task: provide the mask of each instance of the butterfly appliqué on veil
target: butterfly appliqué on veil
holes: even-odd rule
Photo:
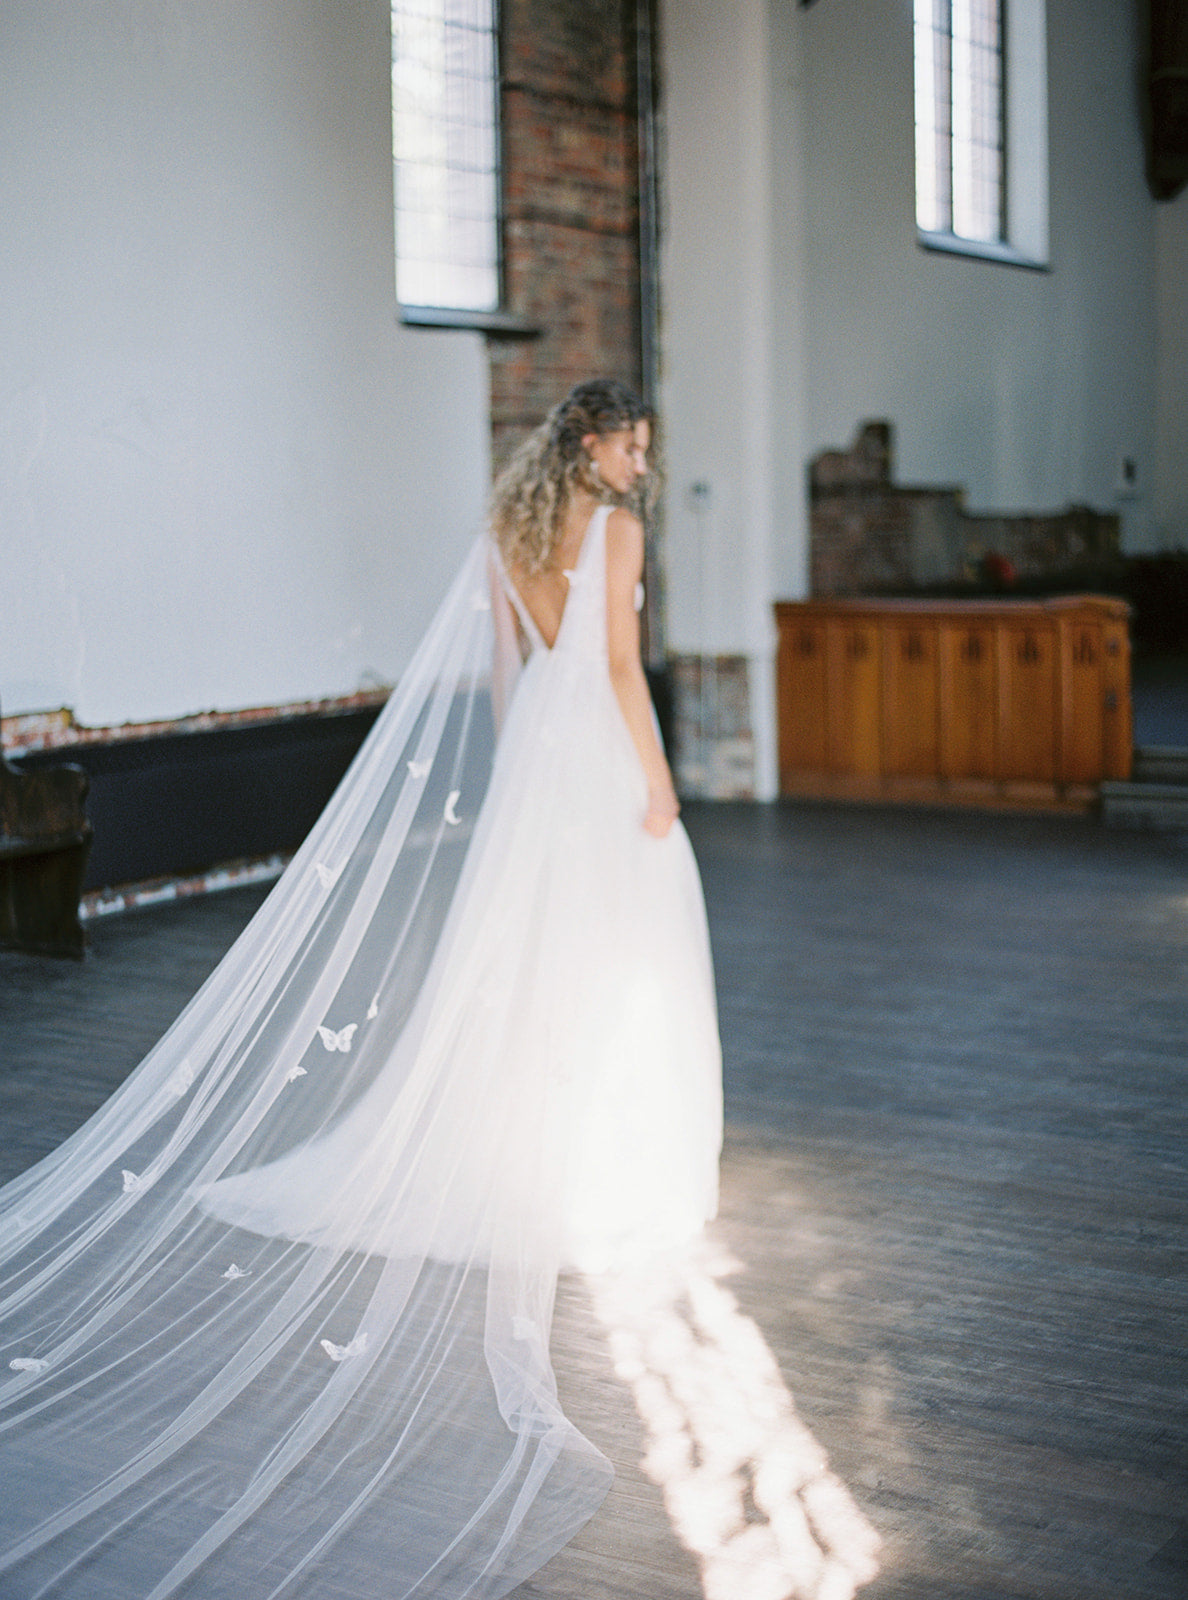
[[[333,1362],[339,1363],[355,1355],[362,1354],[366,1351],[368,1344],[368,1336],[366,1332],[362,1332],[346,1345],[338,1345],[327,1339],[322,1339],[319,1344]]]
[[[336,1052],[349,1053],[352,1046],[353,1035],[357,1030],[358,1024],[351,1023],[337,1031],[327,1026],[319,1025],[317,1031],[326,1050],[331,1053]]]

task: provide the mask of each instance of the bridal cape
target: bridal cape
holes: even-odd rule
[[[560,1412],[547,1346],[558,1269],[597,1271],[687,1240],[715,1210],[722,1109],[716,1019],[701,887],[683,829],[657,840],[644,833],[645,781],[606,672],[605,507],[588,527],[555,645],[547,648],[484,539],[477,542],[386,708],[320,820],[236,945],[145,1061],[82,1130],[0,1193],[0,1589],[6,1600],[137,1600],[355,1596],[382,1569],[385,1599],[503,1595],[550,1557],[598,1507],[611,1468]],[[516,631],[532,645],[521,668]]]

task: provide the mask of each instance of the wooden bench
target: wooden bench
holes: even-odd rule
[[[80,957],[84,954],[84,935],[79,916],[81,886],[93,833],[84,811],[89,779],[82,767],[67,763],[25,773],[7,761],[0,749],[0,947],[40,954]]]

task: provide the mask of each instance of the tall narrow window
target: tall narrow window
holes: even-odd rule
[[[403,306],[479,312],[496,311],[500,301],[497,0],[392,0],[392,66],[397,298]]]
[[[1007,237],[1005,168],[1003,10],[1001,0],[915,0],[915,69],[917,225],[924,232],[979,243],[1003,243]]]

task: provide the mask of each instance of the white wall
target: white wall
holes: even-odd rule
[[[384,0],[124,0],[118,7],[27,0],[0,9],[0,350],[0,704],[6,713],[68,704],[88,724],[133,720],[339,693],[398,672],[480,517],[487,472],[487,371],[479,335],[406,331],[396,326],[393,283],[388,20]]]
[[[1188,549],[1188,189],[1173,201],[1157,207],[1157,297],[1159,334],[1157,372],[1157,434],[1154,521],[1156,543],[1165,548]]]
[[[803,454],[848,442],[859,420],[886,417],[896,426],[897,474],[902,482],[965,484],[975,510],[1047,510],[1077,502],[1124,513],[1124,538],[1135,549],[1149,542],[1155,466],[1154,407],[1154,207],[1146,187],[1139,117],[1137,9],[1130,0],[1048,0],[1050,272],[922,251],[914,233],[912,30],[909,0],[831,0],[802,13],[808,205],[809,426]],[[1139,498],[1123,503],[1118,496],[1121,457],[1137,461]]]
[[[752,629],[753,592],[766,587],[766,561],[772,511],[767,410],[772,326],[770,144],[766,72],[768,41],[763,0],[679,0],[664,18],[667,90],[662,111],[666,138],[662,223],[663,339],[663,413],[668,480],[666,535],[670,567],[668,634],[673,649],[736,650]]]
[[[787,60],[797,41],[763,0],[670,0],[664,15],[662,278],[662,408],[668,481],[665,515],[669,645],[677,653],[742,654],[748,658],[755,750],[755,790],[762,797],[775,791],[772,596],[787,583],[800,581],[806,544],[801,468],[786,439],[803,435],[800,297],[802,210],[795,74]]]
[[[667,0],[664,12],[663,404],[669,476],[666,517],[670,645],[680,653],[742,653],[750,659],[758,793],[774,782],[770,705],[771,600],[805,592],[807,465],[819,450],[847,444],[863,419],[886,418],[894,424],[899,482],[964,486],[971,509],[1045,511],[1076,503],[1120,511],[1126,548],[1144,549],[1188,509],[1188,425],[1184,421],[1188,225],[1169,210],[1160,225],[1161,311],[1156,319],[1156,209],[1147,192],[1139,115],[1139,33],[1133,0],[1047,0],[1049,271],[923,251],[915,233],[912,14],[911,0],[826,0],[806,10],[782,0]],[[1161,428],[1156,456],[1156,346],[1162,336]],[[1137,464],[1137,494],[1120,494],[1123,457]]]
[[[825,0],[804,11],[781,0],[668,0],[664,14],[663,394],[669,474],[667,522],[671,645],[679,651],[762,653],[774,596],[803,593],[806,565],[805,471],[818,450],[848,443],[860,421],[888,417],[894,426],[901,482],[965,486],[973,510],[1051,510],[1074,502],[1122,512],[1126,544],[1139,549],[1155,539],[1155,209],[1145,185],[1138,99],[1138,31],[1133,0],[1048,0],[1050,271],[932,253],[919,248],[914,220],[912,7],[909,0]],[[1162,241],[1167,401],[1159,467],[1162,482],[1184,458],[1182,381],[1186,237],[1169,215]],[[1138,464],[1138,497],[1119,497],[1122,457]]]

